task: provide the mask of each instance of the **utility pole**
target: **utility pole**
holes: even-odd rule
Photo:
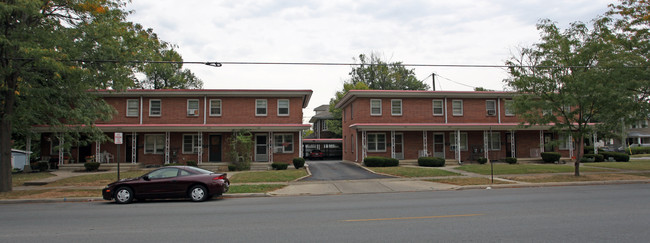
[[[435,84],[436,86],[435,79],[435,73],[432,73],[431,77],[432,76],[433,85],[432,88],[433,86],[433,91],[436,91]]]

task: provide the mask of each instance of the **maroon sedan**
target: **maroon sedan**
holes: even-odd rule
[[[193,201],[198,202],[206,200],[214,196],[219,196],[228,191],[230,184],[226,173],[216,173],[196,167],[186,166],[170,166],[157,169],[137,178],[123,179],[109,184],[103,189],[102,193],[104,200],[110,200],[115,199],[115,203],[124,204],[129,203],[136,199],[173,198],[189,198]]]

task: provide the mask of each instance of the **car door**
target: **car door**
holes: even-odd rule
[[[184,190],[178,182],[179,168],[167,167],[169,168],[164,168],[153,171],[146,175],[147,179],[142,181],[135,190],[136,195],[140,195],[146,197],[170,197],[175,196],[180,194],[184,194]]]

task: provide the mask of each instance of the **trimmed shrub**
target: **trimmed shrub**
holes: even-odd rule
[[[581,160],[581,162],[603,162],[605,159],[605,157],[601,154],[584,154]]]
[[[198,164],[197,162],[192,160],[188,160],[187,162],[186,160],[186,165],[188,166],[192,166],[196,167]]]
[[[96,162],[86,162],[85,164],[84,162],[84,166],[87,172],[88,171],[94,171],[98,170],[99,166],[100,168],[100,163]]]
[[[650,147],[631,147],[628,151],[632,152],[630,153],[633,154],[650,154]]]
[[[391,158],[382,157],[376,156],[373,156],[369,157],[365,157],[364,162],[365,166],[372,167],[387,167],[398,166],[399,164],[399,160]]]
[[[544,162],[549,163],[553,163],[559,161],[560,157],[561,159],[561,154],[558,152],[544,152],[540,154]]]
[[[432,167],[444,167],[445,165],[445,160],[444,158],[434,157],[422,157],[418,158],[418,164],[419,166]]]
[[[275,163],[271,163],[273,164],[271,165],[273,169],[278,170],[286,170],[288,167],[288,163],[278,162],[273,162]]]
[[[168,164],[163,164],[163,166],[166,166],[164,167],[169,166],[181,166],[184,164],[174,163],[170,163]]]
[[[39,171],[44,172],[48,171],[49,167],[49,162],[38,162],[37,165]]]
[[[296,157],[297,158],[293,158],[293,160],[292,160],[294,168],[298,169],[304,167],[305,161],[305,159],[304,158]]]
[[[228,171],[237,171],[237,165],[231,164],[229,164],[228,167]]]
[[[516,164],[517,162],[517,158],[515,157],[506,157],[505,160],[508,164]]]
[[[477,159],[477,162],[480,164],[486,164],[488,160],[487,158],[481,157]]]
[[[614,160],[618,162],[629,162],[630,158],[630,157],[628,154],[616,152],[601,152],[601,155],[603,155],[605,159],[605,160],[609,160],[611,158]]]

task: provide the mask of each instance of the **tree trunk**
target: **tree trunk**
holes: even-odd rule
[[[575,177],[580,176],[580,171],[579,166],[580,168],[580,162],[583,155],[584,147],[584,135],[581,134],[578,143],[578,149],[576,152],[576,157],[574,169],[574,175],[577,176]]]
[[[11,115],[13,115],[16,98],[16,89],[18,77],[18,73],[13,73],[5,77],[4,83],[6,86],[0,93],[0,95],[4,95],[4,103],[1,111],[0,112],[0,192],[8,192],[12,191],[12,179],[11,150],[12,146],[11,142],[12,136],[12,130]],[[6,69],[4,63],[2,69]]]

